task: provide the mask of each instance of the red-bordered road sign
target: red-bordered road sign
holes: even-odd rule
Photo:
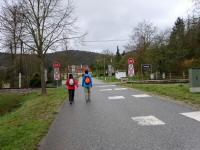
[[[61,64],[60,66],[60,63],[56,62],[53,64],[53,68],[60,68]]]
[[[133,58],[129,58],[128,60],[128,64],[134,64],[134,59]]]

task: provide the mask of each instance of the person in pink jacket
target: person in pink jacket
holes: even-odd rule
[[[72,74],[71,74],[69,74],[69,77],[67,81],[66,80],[66,85],[68,89],[69,95],[69,101],[71,105],[74,101],[74,99],[75,89],[78,88],[78,82],[75,78],[74,79]]]

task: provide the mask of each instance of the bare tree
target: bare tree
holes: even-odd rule
[[[3,48],[7,48],[9,53],[11,54],[11,64],[12,76],[11,74],[12,80],[11,79],[12,86],[14,86],[14,78],[17,74],[16,73],[16,67],[15,62],[16,56],[18,52],[19,47],[21,46],[21,50],[23,45],[24,44],[20,44],[20,40],[19,40],[22,34],[23,26],[22,18],[21,13],[21,9],[19,5],[15,3],[10,3],[5,0],[3,4],[1,10],[0,21],[0,25],[1,43],[3,47]],[[21,52],[22,54],[22,51]]]
[[[128,50],[132,51],[133,50],[142,49],[144,50],[150,46],[153,42],[155,38],[157,31],[157,29],[152,23],[147,21],[145,21],[138,23],[138,24],[133,30],[133,32],[130,37],[130,41],[127,45],[123,46]]]
[[[161,31],[155,35],[153,43],[155,47],[161,47],[161,46],[169,44],[170,35],[171,31],[171,29],[165,29],[167,30]]]
[[[155,26],[152,23],[145,21],[141,22],[137,25],[138,26],[134,28],[134,34],[132,35],[132,39],[135,43],[137,46],[138,47],[145,49],[149,47],[152,43],[157,30]]]
[[[195,18],[199,18],[200,16],[200,0],[192,0],[193,4],[193,15]]]
[[[44,75],[45,63],[45,59],[46,53],[50,50],[56,50],[56,49],[55,45],[59,43],[60,41],[73,38],[77,38],[75,37],[68,37],[70,36],[63,37],[63,33],[69,35],[73,33],[73,29],[76,18],[73,17],[73,4],[71,0],[64,1],[60,0],[21,0],[21,4],[22,8],[24,21],[25,25],[25,30],[24,35],[21,39],[25,45],[29,48],[30,51],[34,51],[36,53],[40,60],[41,80],[42,94],[46,94],[46,85]]]
[[[134,29],[132,35],[131,33],[131,38],[129,43],[125,46],[126,49],[130,50],[134,50],[137,52],[136,61],[137,59],[136,67],[139,71],[139,69],[142,63],[144,63],[144,55],[147,49],[151,47],[155,41],[155,38],[157,34],[157,28],[150,22],[145,21],[138,23],[138,24]]]

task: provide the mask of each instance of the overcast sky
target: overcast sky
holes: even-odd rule
[[[140,22],[144,21],[144,20],[152,22],[156,26],[161,30],[167,28],[172,27],[178,16],[183,17],[187,16],[187,12],[188,12],[192,5],[192,0],[74,0],[75,4],[75,14],[78,18],[78,24],[81,30],[88,33],[85,40],[89,41],[110,40],[120,39],[124,40],[128,39],[135,26]],[[74,48],[83,50],[94,51],[99,52],[105,49],[109,49],[115,52],[118,44],[122,52],[123,48],[124,50],[123,46],[129,41],[125,41],[121,42],[112,42],[86,43],[82,46],[74,46]]]

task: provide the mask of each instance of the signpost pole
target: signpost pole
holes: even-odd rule
[[[104,60],[104,77],[105,79],[103,80],[106,80],[105,69],[105,57]]]
[[[141,64],[141,75],[143,81],[143,64]]]

